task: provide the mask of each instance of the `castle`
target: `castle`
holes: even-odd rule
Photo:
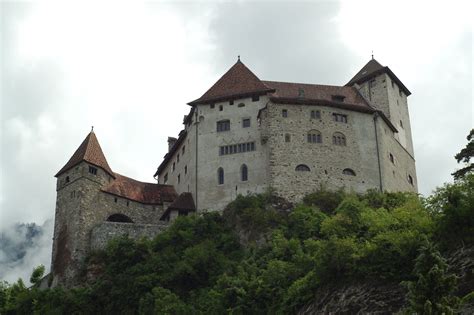
[[[52,260],[53,285],[59,284],[69,286],[76,284],[82,262],[91,250],[102,248],[111,237],[124,234],[137,238],[144,236],[152,237],[164,229],[177,216],[204,210],[220,210],[239,194],[260,193],[270,188],[277,194],[291,201],[299,201],[304,195],[322,187],[363,192],[369,189],[384,191],[418,191],[407,98],[411,93],[392,71],[372,58],[345,86],[335,86],[267,81],[261,80],[239,60],[201,97],[189,103],[190,111],[183,121],[184,128],[177,138],[168,137],[168,151],[155,174],[157,184],[140,182],[114,172],[108,164],[93,130],[57,174],[57,195]]]

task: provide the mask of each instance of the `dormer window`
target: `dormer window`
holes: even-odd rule
[[[300,98],[304,98],[305,96],[305,92],[303,88],[299,88],[298,93],[298,97]]]
[[[345,96],[341,95],[332,95],[332,101],[339,102],[344,102]]]
[[[89,166],[89,173],[95,175],[97,175],[97,168],[92,166]]]

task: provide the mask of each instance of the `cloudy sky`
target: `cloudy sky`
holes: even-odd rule
[[[466,144],[466,136],[474,124],[472,89],[473,61],[472,5],[467,1],[399,1],[339,1],[275,2],[271,1],[171,2],[40,2],[0,2],[0,59],[1,63],[0,104],[1,178],[0,185],[0,232],[7,233],[15,222],[36,222],[46,230],[36,253],[29,253],[19,267],[8,271],[0,265],[0,276],[10,281],[29,274],[32,267],[42,263],[49,266],[52,229],[56,194],[54,174],[63,166],[93,126],[110,165],[114,171],[149,182],[167,149],[166,136],[176,136],[181,128],[182,117],[190,110],[186,103],[199,97],[241,56],[242,60],[260,79],[343,85],[368,61],[372,50],[379,62],[390,67],[412,92],[409,101],[420,193],[427,195],[437,186],[451,180],[450,173],[457,168],[453,155]]]

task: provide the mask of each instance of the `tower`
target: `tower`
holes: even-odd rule
[[[398,141],[407,151],[413,158],[414,154],[410,121],[408,108],[407,97],[412,94],[396,75],[387,66],[383,66],[376,60],[372,58],[345,86],[355,86],[363,96],[377,109],[382,111],[395,127],[397,131],[394,136]]]
[[[51,272],[53,276],[53,285],[61,284],[67,287],[76,284],[81,264],[89,250],[90,244],[90,230],[92,226],[101,220],[94,210],[96,204],[99,197],[100,189],[116,177],[109,166],[95,134],[92,130],[69,160],[55,176],[57,180],[57,194]]]

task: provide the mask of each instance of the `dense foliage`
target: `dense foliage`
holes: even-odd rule
[[[308,196],[290,211],[280,209],[271,194],[238,197],[222,215],[213,212],[178,218],[172,226],[153,240],[144,239],[136,242],[124,237],[111,241],[105,251],[93,253],[87,264],[102,270],[101,276],[93,282],[73,290],[26,288],[22,281],[12,284],[0,283],[0,314],[92,314],[101,313],[144,314],[235,313],[239,314],[294,313],[312,298],[317,288],[333,282],[374,278],[394,282],[408,281],[411,285],[409,301],[425,306],[426,301],[417,301],[417,293],[437,285],[446,289],[442,299],[432,302],[432,307],[444,307],[441,302],[455,301],[452,297],[452,284],[443,260],[425,248],[428,238],[445,248],[473,243],[474,175],[467,175],[453,183],[438,189],[432,197],[424,199],[410,193],[382,193],[370,191],[363,195],[348,194],[343,192],[318,191]],[[44,268],[33,271],[31,282],[38,283]],[[426,264],[423,259],[435,260],[428,270],[421,270]],[[244,238],[250,233],[252,238]]]

